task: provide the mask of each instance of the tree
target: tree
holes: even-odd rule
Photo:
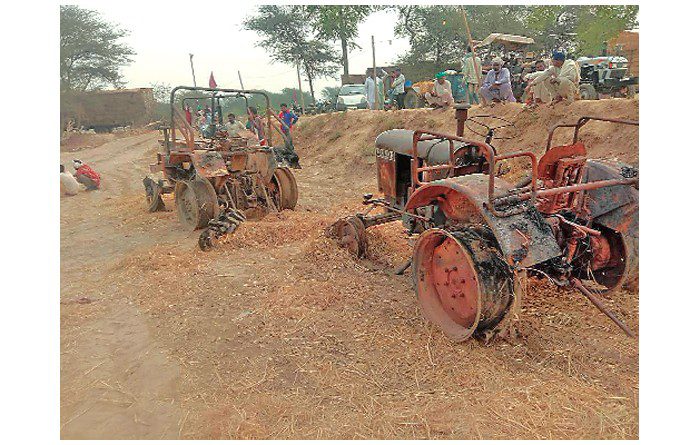
[[[255,45],[268,50],[272,59],[283,63],[294,65],[299,64],[308,81],[313,101],[315,102],[315,95],[313,85],[314,79],[331,76],[336,73],[338,55],[328,43],[315,38],[312,31],[312,23],[307,12],[303,6],[291,6],[266,5],[257,7],[257,14],[244,20],[244,28],[255,32],[263,38]]]
[[[60,63],[61,91],[82,91],[101,88],[105,86],[122,87],[123,83],[120,68],[132,61],[131,56],[135,55],[134,51],[128,46],[118,42],[129,32],[106,21],[95,11],[85,9],[75,6],[60,6]]]
[[[638,6],[621,6],[599,5],[585,6],[567,5],[565,6],[534,6],[530,8],[526,21],[530,30],[534,31],[532,37],[541,44],[542,49],[549,51],[556,49],[562,49],[571,54],[588,55],[594,56],[599,55],[605,46],[605,42],[617,35],[623,30],[637,26]]]
[[[317,31],[317,37],[323,40],[340,41],[341,45],[343,70],[344,74],[349,74],[348,51],[359,47],[353,41],[357,36],[358,30],[358,26],[372,11],[374,7],[367,5],[310,5],[305,7],[309,14]]]
[[[461,11],[455,6],[407,6],[395,7],[399,14],[399,19],[395,27],[395,34],[408,38],[411,45],[411,50],[399,58],[398,62],[402,65],[406,75],[418,79],[434,76],[436,72],[449,68],[459,69],[468,41]],[[464,6],[468,18],[473,39],[479,40],[494,32],[525,34],[525,15],[527,6]]]

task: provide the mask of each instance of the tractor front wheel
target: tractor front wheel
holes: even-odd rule
[[[210,220],[218,216],[219,210],[218,199],[215,190],[208,180],[201,178],[197,178],[193,180],[180,181],[176,184],[175,191],[175,199],[179,220],[187,229],[192,230],[200,229],[206,226]]]
[[[153,212],[165,210],[165,205],[162,198],[162,187],[155,181],[151,178],[147,177],[143,179],[146,195],[146,208],[148,212]]]
[[[353,257],[360,258],[366,255],[368,244],[364,223],[356,216],[352,216],[346,218],[340,219],[326,230],[326,235],[337,240],[340,247],[347,249]]]
[[[285,168],[276,168],[273,175],[271,187],[273,201],[277,207],[278,210],[288,209],[293,210],[297,204],[298,198],[298,187],[294,176],[289,168],[283,167]]]
[[[520,286],[516,286],[514,274],[504,260],[493,236],[487,229],[474,227],[451,232],[441,229],[431,229],[423,232],[415,244],[412,263],[412,269],[417,298],[423,315],[426,319],[435,324],[453,341],[462,342],[474,335],[486,337],[497,331],[497,327],[514,304]]]

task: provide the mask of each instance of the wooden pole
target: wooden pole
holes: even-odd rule
[[[241,74],[240,70],[238,70],[238,74],[240,85],[242,90],[245,90],[243,83]]]
[[[466,32],[468,40],[469,47],[471,47],[472,59],[477,77],[478,85],[481,86],[481,74],[478,69],[478,64],[477,66],[475,51],[469,25],[467,19],[466,13],[463,7],[461,5],[460,7],[465,25]]]
[[[193,81],[194,88],[195,87],[197,87],[196,82],[195,74],[193,64],[193,56],[194,56],[191,52],[189,55],[190,60],[191,70]]]
[[[305,108],[304,104],[304,100],[302,86],[300,72],[299,62],[297,59],[297,68],[298,82],[298,86],[300,95],[301,109],[301,113],[299,114],[304,114],[304,108]]]
[[[378,93],[377,76],[377,72],[375,54],[375,44],[374,37],[372,34],[371,39],[372,53],[373,65],[374,79],[375,101],[374,100],[375,106],[374,104],[375,109],[380,109],[378,105],[378,97],[379,99]]]

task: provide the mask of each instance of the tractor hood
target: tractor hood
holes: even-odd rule
[[[408,156],[412,156],[412,148],[414,131],[403,129],[393,129],[380,133],[377,137],[375,143],[375,148],[388,150]],[[423,159],[429,165],[434,165],[445,164],[449,162],[449,141],[430,140],[428,141],[420,141],[417,146],[419,158]],[[455,151],[468,145],[455,142]]]

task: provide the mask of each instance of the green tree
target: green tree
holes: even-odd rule
[[[244,21],[244,28],[258,33],[262,38],[256,45],[268,50],[272,59],[284,63],[292,65],[299,64],[308,81],[312,99],[315,103],[315,96],[313,84],[314,80],[323,77],[329,77],[337,72],[338,64],[338,55],[328,43],[315,37],[313,31],[312,22],[308,13],[303,6],[291,6],[266,5],[257,7],[257,13]]]
[[[119,42],[129,32],[104,20],[97,12],[74,6],[60,6],[60,63],[61,91],[82,91],[101,88],[105,86],[122,87],[123,83],[120,68],[132,61],[131,57],[136,53],[128,46]]]
[[[600,55],[607,40],[619,34],[622,30],[637,26],[638,5],[629,6],[591,5],[579,6],[574,4],[564,6],[531,6],[526,21],[528,28],[534,32],[532,36],[543,50],[550,51],[556,49],[562,49],[573,55]]]
[[[374,8],[368,5],[310,5],[305,7],[309,14],[317,31],[317,37],[323,40],[340,41],[341,46],[343,70],[344,74],[349,74],[348,51],[358,47],[354,42],[358,32],[358,25],[371,13]]]
[[[468,42],[462,14],[458,6],[407,6],[394,7],[400,15],[394,31],[398,36],[407,37],[411,46],[411,50],[399,58],[398,62],[403,68],[406,74],[416,80],[434,76],[436,72],[449,68],[458,69]],[[502,6],[465,6],[464,8],[469,20],[472,39],[481,40],[493,32],[499,32],[515,34],[527,34],[525,20],[528,7],[516,5],[504,5]]]

